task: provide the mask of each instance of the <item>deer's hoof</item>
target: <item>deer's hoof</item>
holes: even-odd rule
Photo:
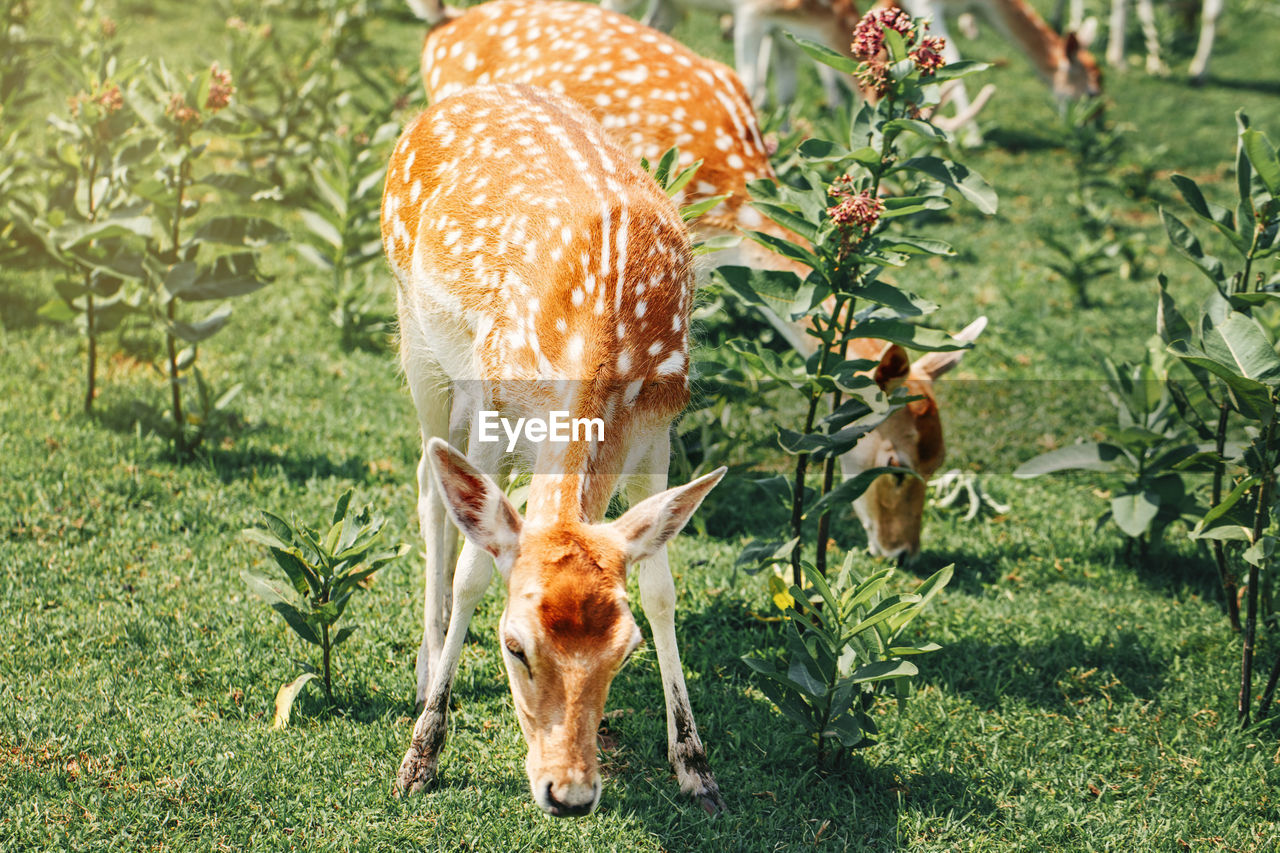
[[[725,813],[727,810],[726,806],[718,791],[711,791],[698,796],[697,800],[699,805],[708,815],[713,817]]]
[[[395,795],[399,797],[416,794],[430,786],[436,779],[436,760],[420,753],[418,749],[411,747],[402,761],[397,776],[395,786]]]

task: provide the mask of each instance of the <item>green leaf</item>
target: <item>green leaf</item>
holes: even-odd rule
[[[178,321],[173,321],[170,327],[174,335],[189,343],[198,343],[210,337],[222,328],[230,319],[231,309],[230,305],[223,305],[201,320],[190,323]]]
[[[815,137],[811,137],[802,141],[798,148],[799,153],[807,160],[813,162],[838,162],[849,158],[851,153],[847,147],[835,142]]]
[[[1132,538],[1137,538],[1147,533],[1160,508],[1159,497],[1151,490],[1135,490],[1121,493],[1114,496],[1111,502],[1112,516],[1117,525],[1124,533]]]
[[[911,349],[925,351],[958,351],[972,348],[972,344],[957,341],[944,332],[905,322],[901,320],[873,317],[858,323],[851,337],[880,339],[896,343]]]
[[[241,576],[250,589],[285,619],[288,625],[304,640],[315,645],[320,645],[321,641],[305,616],[292,604],[286,599],[286,593],[272,581],[247,571],[242,571]]]
[[[910,677],[918,674],[918,668],[909,661],[893,659],[869,663],[860,667],[852,673],[851,678],[854,683],[863,683],[879,681],[891,678]]]
[[[343,626],[335,635],[331,642],[331,647],[335,648],[345,641],[355,631],[357,626]]]
[[[318,238],[339,250],[343,249],[343,238],[338,229],[325,217],[314,211],[304,209],[297,211],[307,229]]]
[[[1181,220],[1161,207],[1159,211],[1169,239],[1176,250],[1187,258],[1201,270],[1214,283],[1220,285],[1225,282],[1226,276],[1221,261],[1214,257],[1205,254],[1199,241]]]
[[[1280,375],[1280,357],[1260,324],[1252,317],[1233,310],[1224,321],[1205,330],[1202,343],[1205,353],[1211,358],[1247,378],[1263,382],[1274,380]]]
[[[726,195],[715,195],[684,205],[680,209],[680,214],[683,221],[687,222],[696,219],[714,208],[730,196]]]
[[[64,251],[94,240],[102,240],[115,237],[136,236],[146,239],[151,237],[154,223],[150,216],[114,216],[96,222],[67,224],[54,230],[53,237],[55,243]]]
[[[1108,443],[1086,442],[1071,445],[1041,454],[1023,463],[1013,473],[1014,478],[1025,479],[1065,470],[1085,470],[1109,472],[1130,469],[1135,466],[1134,460],[1120,447]]]
[[[1218,504],[1210,508],[1192,531],[1191,536],[1197,539],[1222,539],[1252,541],[1252,517],[1254,513],[1253,501],[1246,499],[1259,481],[1256,477],[1247,477],[1239,482]]]
[[[332,518],[332,524],[336,524],[344,520],[347,516],[350,503],[354,493],[354,488],[350,487],[341,494],[336,502]]]
[[[61,298],[54,298],[43,304],[37,311],[38,315],[54,323],[65,323],[73,321],[78,317],[80,312],[76,311]]]
[[[165,279],[165,287],[171,295],[189,302],[206,301],[236,297],[257,291],[267,284],[268,280],[258,272],[254,252],[240,252],[218,256],[211,266],[197,267],[195,263],[185,262],[174,265]]]
[[[892,309],[903,317],[921,316],[935,312],[939,308],[937,304],[883,281],[873,280],[863,284],[856,291],[858,297]]]
[[[257,248],[286,240],[290,237],[286,230],[263,218],[247,216],[227,216],[212,219],[201,225],[196,231],[192,241],[231,245],[242,245]]]
[[[934,642],[927,642],[918,644],[893,646],[889,647],[888,653],[896,657],[928,653],[940,650],[943,647]]]
[[[1234,409],[1250,419],[1268,423],[1274,413],[1269,388],[1261,382],[1240,375],[1233,369],[1207,356],[1204,351],[1193,348],[1182,341],[1176,341],[1169,346],[1169,351],[1190,365],[1202,368],[1223,380],[1227,387],[1229,401]]]
[[[795,35],[788,31],[784,31],[785,36],[793,42],[818,62],[850,75],[855,74],[859,67],[860,63],[833,50],[823,45]]]
[[[899,235],[893,237],[876,239],[876,249],[888,251],[894,251],[912,255],[927,254],[942,256],[952,256],[956,254],[951,245],[944,241],[913,236]]]
[[[1255,129],[1249,128],[1240,134],[1242,146],[1255,172],[1272,197],[1280,197],[1280,160],[1266,135]]]
[[[1157,309],[1157,332],[1163,341],[1167,344],[1180,340],[1189,342],[1192,338],[1192,331],[1190,326],[1178,310],[1167,289],[1167,278],[1162,274],[1158,274],[1159,298]]]
[[[885,466],[867,469],[852,477],[844,480],[805,511],[804,518],[817,518],[835,506],[856,500],[868,489],[875,480],[882,476],[898,474],[904,477],[919,478],[918,474],[910,468]]]
[[[969,60],[961,60],[949,63],[943,67],[936,70],[928,80],[933,83],[940,83],[959,78],[974,73],[985,70],[991,66],[987,63]]]
[[[1232,243],[1240,254],[1244,255],[1249,250],[1244,238],[1235,230],[1234,217],[1230,210],[1207,201],[1194,181],[1184,176],[1175,174],[1171,176],[1171,180],[1190,207],[1202,219],[1210,223]]]
[[[945,132],[928,122],[917,119],[893,119],[884,123],[882,127],[883,132],[895,131],[900,132],[905,131],[932,140],[946,140]]]
[[[291,714],[292,707],[296,699],[308,682],[317,677],[316,673],[308,672],[301,675],[293,681],[282,686],[277,693],[275,699],[275,711],[273,723],[273,728],[278,729],[285,728],[288,724]]]
[[[890,171],[916,170],[956,190],[982,212],[989,215],[996,213],[998,208],[998,198],[996,193],[979,174],[962,165],[934,156],[923,156],[909,159]]]
[[[863,742],[865,736],[856,719],[851,715],[846,714],[834,718],[828,721],[826,729],[822,733],[825,737],[836,737],[845,748],[852,748]]]
[[[764,246],[786,257],[799,261],[812,269],[816,269],[821,266],[817,257],[809,250],[791,241],[767,233],[750,230],[744,230],[747,236]]]
[[[818,227],[797,214],[784,207],[767,202],[759,201],[753,203],[753,207],[766,215],[776,223],[798,235],[811,243],[817,242],[819,238]]]

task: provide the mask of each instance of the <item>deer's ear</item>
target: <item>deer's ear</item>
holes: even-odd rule
[[[955,351],[927,353],[919,358],[915,364],[916,368],[926,374],[932,379],[936,379],[958,365],[968,350],[959,350]],[[957,341],[964,343],[973,343],[985,328],[988,320],[983,315],[952,337]]]
[[[522,523],[518,512],[500,488],[485,474],[470,463],[463,455],[438,437],[428,441],[427,456],[435,485],[439,490],[448,513],[467,539],[491,554],[505,573],[515,558]]]
[[[625,514],[609,525],[623,538],[625,556],[628,564],[646,559],[654,555],[681,531],[710,490],[721,481],[728,468],[722,467],[683,486],[675,487],[649,497],[628,510]]]
[[[882,390],[889,391],[901,384],[908,376],[911,364],[909,355],[899,344],[890,344],[881,355],[880,362],[874,370],[874,380]]]
[[[1097,34],[1099,26],[1097,17],[1089,16],[1083,20],[1079,28],[1075,34],[1078,49],[1088,49],[1094,40]]]

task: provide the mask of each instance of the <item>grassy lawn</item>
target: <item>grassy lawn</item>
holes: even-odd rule
[[[999,190],[1001,213],[986,219],[961,207],[935,231],[962,251],[959,259],[915,266],[902,283],[944,306],[934,322],[954,330],[985,313],[991,327],[942,392],[952,467],[972,468],[1012,512],[973,523],[930,509],[922,556],[895,579],[904,590],[950,562],[956,577],[914,629],[944,649],[921,659],[917,693],[903,711],[879,709],[883,738],[834,773],[815,772],[811,747],[759,692],[740,656],[780,645],[763,580],[732,568],[758,514],[748,472],[734,472],[700,511],[705,533],[686,532],[671,548],[682,605],[677,623],[694,710],[730,812],[713,820],[681,797],[666,760],[665,723],[654,654],[646,643],[614,683],[602,756],[605,790],[598,813],[581,821],[551,821],[532,803],[523,769],[524,748],[494,638],[503,595],[497,584],[478,612],[461,658],[440,787],[427,795],[397,801],[388,792],[413,724],[413,662],[422,626],[416,507],[417,423],[391,347],[344,351],[317,298],[321,285],[286,244],[267,253],[274,284],[237,302],[230,327],[201,348],[200,366],[219,387],[242,381],[239,428],[179,465],[152,429],[166,392],[145,347],[122,348],[109,336],[95,416],[82,415],[84,340],[35,313],[54,293],[51,273],[0,270],[0,849],[793,850],[1273,850],[1280,846],[1280,747],[1273,724],[1239,732],[1233,721],[1240,640],[1229,632],[1212,563],[1176,528],[1144,564],[1131,563],[1115,530],[1093,528],[1104,503],[1085,478],[1011,479],[1012,467],[1039,450],[1072,441],[1113,416],[1100,390],[1098,355],[1136,358],[1154,327],[1155,271],[1167,271],[1177,293],[1192,293],[1194,269],[1168,251],[1151,199],[1117,200],[1117,209],[1146,239],[1143,276],[1094,281],[1095,309],[1076,309],[1067,285],[1046,269],[1041,231],[1071,232],[1071,163],[1052,132],[1054,106],[1024,60],[987,30],[962,52],[1004,61],[986,75],[1000,90],[981,118],[988,145],[963,157]],[[243,586],[241,570],[270,571],[262,551],[239,536],[263,508],[317,523],[346,486],[387,515],[392,537],[415,544],[414,554],[384,571],[345,616],[361,627],[337,653],[336,708],[326,708],[318,689],[304,695],[288,730],[271,730],[274,691],[315,655]],[[1130,126],[1130,152],[1162,146],[1153,193],[1177,208],[1166,174],[1180,170],[1228,197],[1237,107],[1280,140],[1280,17],[1231,5],[1223,19],[1210,84],[1200,89],[1134,71],[1107,77],[1112,119]],[[216,58],[228,5],[124,0],[108,7],[133,55],[160,54],[193,70]],[[381,62],[414,72],[421,32],[391,1],[369,28]],[[676,33],[705,52],[728,58],[710,17],[687,21]],[[848,511],[835,522],[840,547],[861,552],[865,536]],[[66,26],[74,4],[56,0],[35,13],[50,33]],[[1258,666],[1268,667],[1278,649],[1264,634]],[[757,436],[768,412],[734,428]],[[50,90],[42,109],[55,110],[67,93]]]

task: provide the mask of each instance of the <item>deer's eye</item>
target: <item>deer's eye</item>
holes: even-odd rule
[[[510,655],[521,664],[531,673],[531,669],[526,655],[520,644],[513,639],[508,638],[504,643],[504,647],[508,654]]]

